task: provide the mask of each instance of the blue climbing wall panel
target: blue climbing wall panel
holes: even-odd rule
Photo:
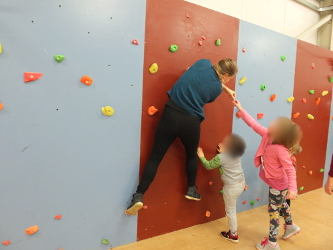
[[[325,185],[328,177],[328,173],[330,169],[331,159],[332,161],[333,147],[333,109],[333,102],[331,102],[331,113],[330,117],[331,117],[329,128],[328,136],[327,149],[325,167],[325,172],[323,181],[323,185]],[[332,88],[332,100],[333,98],[333,86]]]
[[[279,116],[283,116],[290,117],[293,104],[286,101],[288,97],[293,96],[295,63],[296,57],[296,39],[275,32],[244,21],[240,21],[240,25],[238,51],[238,57],[239,73],[236,80],[236,85],[237,99],[241,101],[243,108],[252,116],[256,118],[258,113],[264,113],[264,117],[257,121],[264,126],[268,126],[271,121]],[[238,212],[262,205],[267,203],[268,199],[268,188],[266,184],[260,180],[258,173],[258,169],[254,167],[253,159],[262,138],[250,129],[241,119],[234,116],[233,125],[233,132],[242,136],[247,141],[247,149],[242,161],[248,187],[247,191],[242,194],[238,200]],[[243,85],[239,85],[239,82],[242,77],[247,77],[247,81]],[[257,198],[261,200],[254,205],[250,205],[249,201],[258,199]],[[271,102],[270,98],[274,93],[277,96],[275,101]],[[261,88],[262,83],[266,85],[266,89],[262,92]],[[281,61],[281,55],[286,57],[286,61]],[[242,205],[243,200],[248,202]],[[242,52],[244,47],[245,52]]]
[[[109,0],[37,1],[6,0],[1,2],[0,29],[3,52],[0,56],[1,81],[0,86],[0,101],[5,107],[0,113],[1,132],[0,155],[0,187],[1,207],[0,242],[11,239],[11,249],[35,250],[40,249],[78,249],[83,250],[108,249],[112,247],[136,241],[137,229],[137,217],[125,216],[124,211],[129,199],[129,190],[133,190],[137,184],[139,165],[142,93],[142,75],[144,48],[145,0]],[[40,72],[45,75],[40,79],[29,83],[23,83],[23,72]],[[114,108],[115,114],[109,118],[101,113],[101,107],[109,105]],[[36,234],[27,236],[24,229],[37,224],[40,229]],[[90,87],[81,83],[80,79],[84,74],[93,78],[94,82]],[[58,63],[52,57],[57,54],[66,55],[65,61]],[[111,244],[106,245],[101,244],[101,238],[107,238]],[[63,216],[61,220],[53,219],[58,213]],[[131,44],[132,39],[138,39],[139,45]]]

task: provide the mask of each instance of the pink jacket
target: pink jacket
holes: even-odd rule
[[[289,190],[297,192],[296,171],[294,167],[290,158],[289,151],[286,147],[278,144],[271,144],[267,128],[262,126],[252,117],[243,109],[239,112],[240,116],[248,126],[252,128],[255,132],[262,136],[261,142],[255,156],[254,161],[255,166],[258,167],[261,165],[261,156],[264,158],[265,176],[268,179],[282,179],[286,173],[288,179],[288,183],[285,183]],[[284,187],[280,188],[283,189]]]

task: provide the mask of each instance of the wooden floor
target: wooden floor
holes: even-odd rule
[[[179,250],[186,249],[197,250],[224,249],[228,250],[239,249],[244,250],[251,249],[255,249],[254,245],[268,235],[268,220],[267,207],[263,206],[247,211],[238,214],[239,229],[238,231],[240,239],[237,244],[228,241],[219,236],[219,231],[228,229],[226,217],[221,219],[163,235],[131,244],[115,248],[113,250],[171,250],[175,249]],[[285,241],[281,239],[278,241],[282,250],[333,250],[333,197],[326,194],[322,188],[302,195],[298,199],[292,202],[292,213],[294,222],[301,228],[301,233]],[[283,232],[283,227],[280,227],[280,237]]]

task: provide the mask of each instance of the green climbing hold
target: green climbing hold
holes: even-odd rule
[[[324,169],[320,169],[320,172],[324,172],[326,170]]]
[[[333,83],[333,75],[331,78],[330,76],[329,82],[332,83]]]
[[[54,58],[57,62],[60,62],[64,60],[65,58],[65,56],[63,55],[55,55]]]
[[[286,59],[286,58],[283,54],[281,57],[281,61],[285,61]]]
[[[266,85],[264,84],[261,85],[261,90],[265,90],[266,89]]]
[[[252,205],[253,205],[257,202],[255,200],[251,200],[250,203]]]
[[[221,195],[222,194],[224,193],[223,189],[219,191]]]
[[[304,187],[303,186],[298,189],[301,191],[303,191]]]
[[[176,52],[178,50],[178,46],[176,45],[171,45],[169,49],[171,52]]]
[[[310,95],[311,94],[314,94],[316,92],[313,90],[309,90]]]
[[[105,239],[102,239],[101,243],[108,245],[110,244],[108,240],[104,238]]]
[[[217,39],[215,43],[216,46],[220,46],[221,44],[221,40],[219,39]]]

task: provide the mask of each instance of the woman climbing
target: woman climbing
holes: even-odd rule
[[[197,193],[195,184],[198,164],[196,153],[200,137],[200,123],[205,119],[203,107],[205,104],[213,102],[222,92],[222,90],[226,91],[233,100],[237,94],[224,85],[238,73],[238,68],[236,62],[231,59],[223,59],[214,65],[207,59],[201,59],[193,64],[178,80],[168,93],[169,99],[166,104],[156,131],[153,148],[149,159],[146,165],[140,182],[129,206],[125,212],[130,215],[136,215],[137,211],[141,209],[143,205],[143,196],[154,179],[159,165],[170,146],[178,136],[186,149],[186,169],[188,185],[188,189],[185,197],[192,200],[199,201],[202,197]]]

